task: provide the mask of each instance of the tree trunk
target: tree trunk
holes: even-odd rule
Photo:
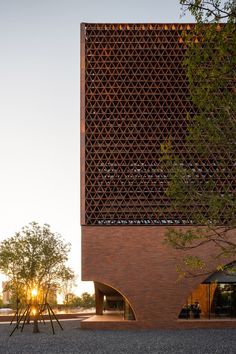
[[[34,317],[33,326],[33,333],[39,333],[40,331],[39,332],[38,321],[38,315],[37,313]]]

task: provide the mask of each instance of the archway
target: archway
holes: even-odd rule
[[[223,270],[215,272],[208,277],[189,295],[179,314],[179,319],[197,319],[201,318],[210,319],[236,318],[236,262],[232,262]]]
[[[114,288],[109,285],[102,283],[94,281],[95,289],[96,311],[96,315],[110,314],[114,314],[119,315],[125,320],[135,320],[135,313],[129,301],[121,292]]]

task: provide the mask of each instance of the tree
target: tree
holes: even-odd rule
[[[92,295],[86,292],[82,294],[80,295],[82,296],[75,297],[73,301],[73,306],[75,306],[87,308],[95,307],[95,296],[94,294]]]
[[[65,301],[65,304],[68,306],[75,307],[90,308],[95,307],[95,296],[94,294],[92,295],[86,292],[83,292],[80,297],[78,296],[76,296],[72,293],[67,294]]]
[[[82,293],[80,298],[79,299],[78,306],[81,307],[86,308],[90,308],[95,307],[95,296],[94,294],[92,295],[86,292],[85,292],[83,293]]]
[[[63,280],[63,282],[61,282],[60,290],[60,294],[61,294],[64,300],[63,302],[66,306],[70,306],[71,298],[73,298],[75,296],[72,291],[75,286],[76,286],[76,281],[75,283],[76,277],[72,277],[74,278],[68,278]]]
[[[74,274],[72,270],[65,265],[68,258],[68,253],[70,249],[70,244],[64,242],[59,234],[52,232],[48,223],[41,226],[37,222],[32,222],[27,226],[23,227],[20,232],[15,233],[15,235],[1,242],[0,247],[0,271],[9,277],[8,287],[22,303],[28,303],[32,300],[33,290],[37,296],[37,303],[46,303],[48,295],[52,289],[58,289],[62,281],[74,278]]]
[[[218,23],[223,20],[224,21],[235,21],[236,13],[236,4],[235,0],[221,1],[223,0],[180,0],[180,4],[182,5],[183,12],[189,11],[194,17],[197,23],[202,23],[211,22]]]
[[[67,307],[73,307],[75,306],[75,302],[78,297],[73,293],[71,292],[69,292],[65,294],[63,304]]]
[[[232,232],[236,226],[235,214],[236,210],[234,170],[236,157],[236,86],[236,4],[233,0],[224,2],[217,0],[181,0],[184,11],[189,10],[195,18],[197,23],[192,31],[183,33],[184,43],[186,47],[186,54],[184,64],[189,82],[189,90],[191,99],[195,107],[195,115],[187,117],[188,125],[188,135],[184,143],[185,149],[188,153],[183,156],[173,157],[171,143],[163,149],[163,162],[169,171],[170,181],[166,192],[178,210],[184,215],[190,215],[188,222],[191,225],[203,225],[201,228],[191,227],[187,230],[182,228],[178,230],[169,228],[166,237],[166,242],[176,249],[186,250],[190,251],[208,243],[213,243],[218,249],[216,256],[218,260],[217,269],[225,269],[221,262],[221,258],[231,258],[236,255],[236,243],[232,236]],[[179,269],[184,276],[193,276],[201,274],[207,274],[212,271],[201,257],[190,255],[183,258],[183,265]],[[196,162],[196,156],[200,157],[200,161]],[[223,19],[226,23],[220,23]]]

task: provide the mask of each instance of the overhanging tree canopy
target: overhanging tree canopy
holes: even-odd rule
[[[177,160],[172,158],[171,145],[167,146],[163,154],[163,161],[169,172],[170,180],[167,192],[173,203],[184,214],[187,208],[194,208],[190,223],[205,226],[202,228],[191,228],[187,230],[168,229],[167,242],[177,249],[190,250],[212,241],[217,246],[219,251],[216,257],[231,257],[236,255],[236,243],[231,237],[231,231],[235,229],[236,223],[235,176],[236,146],[236,91],[235,87],[236,79],[236,9],[234,0],[224,2],[217,0],[181,0],[184,9],[190,11],[197,21],[195,28],[190,34],[183,33],[184,41],[187,48],[184,64],[189,81],[189,88],[191,99],[195,105],[197,114],[188,121],[188,137],[184,143],[189,154],[184,157],[180,155]],[[184,259],[183,275],[194,275],[211,271],[200,257],[189,256]],[[200,157],[200,161],[196,162],[196,156]],[[220,259],[217,267],[221,267]],[[222,19],[227,22],[221,23]]]

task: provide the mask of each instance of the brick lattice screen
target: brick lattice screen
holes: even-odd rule
[[[187,118],[191,117],[195,112],[188,93],[188,83],[182,63],[185,51],[181,36],[182,30],[190,30],[190,25],[141,25],[84,24],[83,30],[85,54],[85,83],[84,87],[85,101],[84,113],[85,119],[85,223],[89,225],[126,225],[189,224],[191,219],[191,209],[187,215],[183,215],[173,207],[165,192],[168,180],[168,176],[160,165],[161,145],[166,144],[170,135],[176,154],[184,154],[183,148],[186,135]],[[197,156],[195,167],[199,171],[204,179],[204,170],[209,171],[209,163],[204,165]]]

